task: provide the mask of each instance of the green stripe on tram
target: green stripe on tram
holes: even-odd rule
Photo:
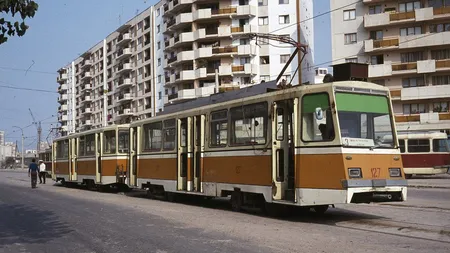
[[[389,109],[387,97],[371,95],[361,94],[336,93],[336,102],[337,110],[340,111],[364,112],[369,113],[380,113],[387,114],[389,113]]]

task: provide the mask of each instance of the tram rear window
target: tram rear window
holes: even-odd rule
[[[267,103],[260,103],[256,104],[248,105],[233,108],[230,110],[231,116],[231,145],[246,145],[265,144],[267,137],[267,126],[268,112]]]
[[[408,142],[408,152],[411,153],[419,153],[430,152],[430,143],[429,139],[409,139]]]
[[[450,152],[449,149],[448,144],[446,139],[433,139],[433,152]]]

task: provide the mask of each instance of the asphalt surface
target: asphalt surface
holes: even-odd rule
[[[228,203],[222,200],[209,201],[187,200],[180,203],[173,203],[143,198],[139,192],[134,197],[121,194],[102,193],[58,186],[50,182],[35,189],[31,189],[28,177],[22,172],[10,172],[0,171],[0,252],[162,252],[389,252],[450,252],[450,189],[409,189],[408,202],[372,205],[343,205],[328,211],[325,215],[299,214],[283,218],[271,218],[263,216],[259,213],[247,212],[239,213],[231,212]]]

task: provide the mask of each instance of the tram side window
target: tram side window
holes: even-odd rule
[[[123,131],[119,131],[118,138],[119,153],[128,153],[129,149],[129,132],[125,130],[121,130]]]
[[[430,152],[430,143],[429,139],[409,139],[408,142],[408,152],[411,153]]]
[[[302,103],[302,140],[306,142],[326,141],[330,141],[334,140],[335,136],[335,132],[334,128],[329,100],[329,97],[327,93],[320,93],[318,94],[312,94],[303,96]],[[321,110],[317,111],[320,107]]]
[[[172,119],[164,121],[164,146],[163,144],[164,150],[172,150],[175,148],[176,130],[176,121],[175,119]]]
[[[263,102],[265,103],[260,103],[232,108],[230,111],[231,117],[231,145],[246,145],[265,144],[267,137],[267,128],[268,112],[267,103]]]
[[[211,132],[210,145],[212,147],[217,147],[226,146],[227,144],[228,132],[228,112],[229,111],[225,110],[224,111],[220,111],[211,113],[210,134]]]
[[[405,140],[399,140],[399,145],[400,151],[401,153],[405,153]]]
[[[85,138],[86,137],[82,136],[79,138],[78,151],[78,156],[85,156]]]
[[[153,123],[145,125],[144,126],[144,150],[147,151],[160,151],[162,146],[162,122],[155,122],[157,123]]]
[[[58,141],[57,144],[57,152],[56,157],[59,158],[68,158],[68,154],[69,146],[68,140],[63,140],[65,141]]]
[[[445,139],[433,139],[433,152],[448,152],[450,151],[448,145],[447,140]]]
[[[86,136],[86,142],[85,155],[87,156],[91,156],[95,155],[95,135],[93,134]]]
[[[108,131],[104,132],[104,148],[103,152],[106,154],[112,154],[116,153],[116,134],[115,130],[110,130],[112,131]]]

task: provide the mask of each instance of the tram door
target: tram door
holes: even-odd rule
[[[101,183],[101,168],[102,164],[101,157],[102,148],[101,133],[97,133],[96,135],[95,133],[96,156],[96,183]]]
[[[205,119],[206,119],[205,115],[193,116],[192,127],[193,132],[192,150],[192,161],[193,163],[191,167],[190,174],[190,178],[193,179],[192,186],[190,188],[188,183],[188,191],[202,192],[201,182],[202,180],[203,158],[203,155],[205,143]]]
[[[272,162],[273,190],[273,200],[286,200],[295,201],[295,183],[294,150],[295,152],[294,142],[295,138],[293,138],[296,128],[296,111],[297,100],[282,100],[274,103],[274,108],[273,113],[275,114],[272,121]]]
[[[78,138],[72,138],[74,139],[69,139],[69,145],[70,173],[70,181],[77,181],[77,160]]]
[[[138,158],[137,160],[138,142],[139,139],[138,134],[138,128],[136,127],[130,129],[130,141],[129,164],[128,168],[130,168],[127,173],[128,173],[127,177],[129,180],[128,184],[130,185],[128,186],[137,186],[137,166]]]
[[[188,191],[188,173],[191,169],[190,162],[190,151],[189,153],[191,142],[191,125],[192,117],[180,119],[177,120],[177,190],[182,191]]]

